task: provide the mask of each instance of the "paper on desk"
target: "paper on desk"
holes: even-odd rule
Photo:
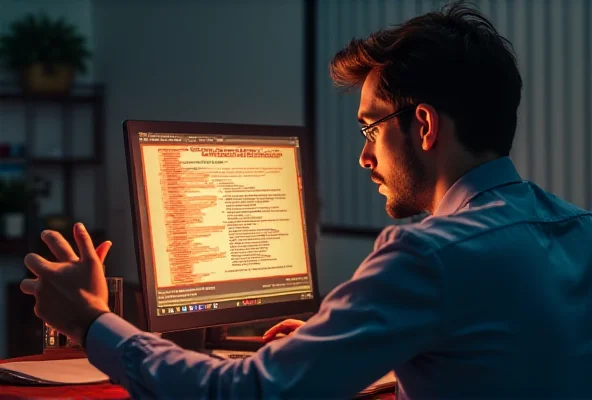
[[[380,392],[392,389],[394,390],[396,389],[397,381],[396,377],[393,371],[390,372],[363,390],[358,393],[356,397],[360,397]]]
[[[18,381],[22,383],[35,384],[53,384],[58,385],[81,384],[88,384],[108,382],[109,378],[95,367],[91,365],[87,358],[76,358],[78,359],[55,360],[29,361],[15,362],[0,364],[0,381],[5,380]]]

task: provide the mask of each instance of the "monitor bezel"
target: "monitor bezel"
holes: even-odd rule
[[[220,326],[250,323],[312,314],[318,310],[320,299],[318,284],[315,245],[317,238],[317,219],[318,201],[315,188],[315,172],[312,167],[310,139],[304,127],[292,126],[166,121],[134,120],[123,120],[123,127],[130,199],[137,264],[141,283],[143,306],[146,325],[149,331],[161,333]],[[215,310],[210,310],[161,316],[157,316],[155,281],[151,248],[145,248],[143,244],[151,242],[148,226],[149,220],[146,210],[146,200],[143,195],[145,186],[141,163],[139,132],[148,132],[213,135],[298,137],[300,149],[300,161],[302,168],[302,176],[310,179],[303,179],[304,205],[310,270],[313,292],[313,299],[300,300]]]

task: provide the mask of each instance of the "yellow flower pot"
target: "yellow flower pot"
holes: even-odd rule
[[[24,91],[29,94],[67,94],[71,89],[74,77],[74,67],[70,65],[34,64],[25,68],[21,73],[21,84]]]

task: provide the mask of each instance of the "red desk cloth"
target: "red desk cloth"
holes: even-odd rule
[[[47,386],[28,386],[8,385],[0,383],[0,399],[5,400],[38,399],[57,399],[114,400],[126,400],[130,399],[129,393],[121,386],[107,383],[87,385]],[[68,350],[53,350],[45,354],[4,360],[0,360],[0,363],[14,362],[19,361],[32,361],[60,359],[82,358],[86,356],[82,351]]]

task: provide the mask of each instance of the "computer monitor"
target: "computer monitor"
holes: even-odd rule
[[[164,333],[282,318],[312,313],[317,310],[319,298],[315,263],[316,201],[308,140],[304,128],[288,126],[265,126],[230,124],[128,120],[123,123],[137,260],[139,268],[147,327],[149,331]]]

